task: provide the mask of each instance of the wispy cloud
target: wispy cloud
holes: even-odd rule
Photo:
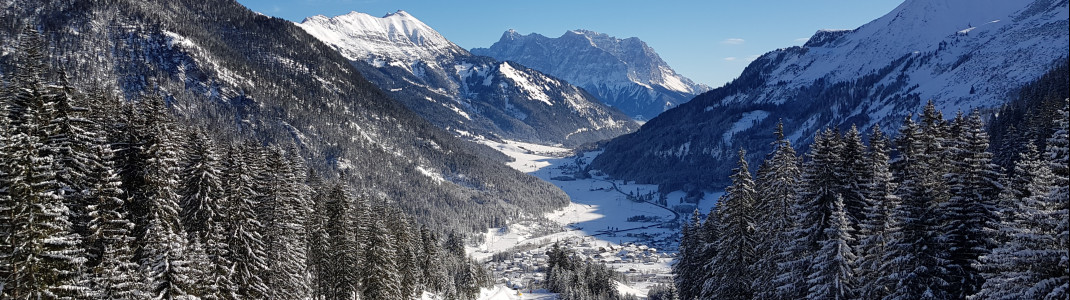
[[[724,60],[727,61],[734,61],[738,58],[734,57],[725,57]]]
[[[799,43],[805,43],[810,39],[808,38],[798,38],[794,40],[794,42]]]
[[[721,41],[721,44],[730,45],[741,45],[745,43],[745,40],[741,38],[730,38]]]

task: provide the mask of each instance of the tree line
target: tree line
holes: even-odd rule
[[[40,34],[27,28],[20,37],[13,72],[5,73],[0,99],[0,248],[0,299],[408,299],[423,291],[435,292],[453,299],[472,299],[488,281],[485,271],[465,255],[462,236],[452,233],[443,240],[438,232],[422,226],[392,206],[346,184],[348,174],[319,174],[307,167],[295,146],[265,146],[258,142],[213,139],[206,128],[182,124],[173,118],[168,96],[161,92],[145,92],[135,101],[121,102],[102,89],[78,90],[69,84],[63,70],[49,65]]]
[[[1036,141],[1026,142],[1011,170],[1003,170],[994,163],[984,122],[978,111],[946,120],[930,101],[917,120],[907,116],[894,141],[874,125],[866,141],[854,126],[845,133],[830,128],[818,133],[804,158],[798,156],[779,125],[772,151],[753,176],[741,150],[730,184],[716,206],[703,221],[697,210],[683,229],[679,261],[674,267],[676,291],[682,299],[1067,299],[1070,288],[1068,257],[1068,181],[1067,100],[1053,122],[1054,133],[1046,138],[1042,149],[1035,146]]]

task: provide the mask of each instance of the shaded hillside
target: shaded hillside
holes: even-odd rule
[[[488,148],[461,141],[416,115],[363,78],[347,59],[288,21],[259,15],[230,0],[90,1],[7,1],[2,2],[4,21],[0,28],[3,49],[13,49],[17,31],[29,24],[43,31],[55,64],[66,70],[74,85],[81,89],[100,87],[130,102],[140,102],[144,94],[158,91],[164,95],[170,111],[184,122],[214,129],[215,134],[230,140],[251,140],[266,144],[296,143],[308,165],[334,178],[339,175],[375,201],[390,202],[426,223],[462,229],[481,230],[520,215],[535,215],[568,202],[566,197],[559,189],[500,164],[505,158]],[[3,61],[10,63],[10,51],[4,51]]]

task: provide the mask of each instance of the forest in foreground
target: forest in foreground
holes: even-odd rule
[[[1004,108],[994,122],[1005,126],[986,129],[981,113],[959,114],[949,121],[930,103],[918,117],[907,117],[894,140],[887,137],[879,127],[872,128],[863,142],[863,134],[853,127],[846,132],[828,128],[817,135],[806,156],[799,156],[778,127],[774,149],[753,176],[741,149],[739,163],[719,204],[703,221],[697,210],[683,230],[680,258],[674,269],[678,299],[1067,299],[1070,289],[1068,190],[1068,122],[1066,97],[1051,101],[1051,94],[1066,94],[1066,63],[1036,83],[1022,89],[1022,98]],[[995,162],[992,150],[1020,149],[1014,157],[1001,156],[1005,168]],[[990,147],[989,130],[1000,134],[998,147]]]
[[[205,129],[173,119],[165,95],[146,91],[137,101],[121,102],[104,90],[78,90],[70,85],[63,70],[50,65],[41,36],[34,30],[27,28],[20,37],[14,72],[6,74],[0,100],[0,283],[0,299],[353,299],[404,299],[429,290],[453,299],[472,299],[489,280],[484,269],[466,257],[461,236],[452,232],[444,234],[416,223],[391,204],[371,200],[360,189],[344,184],[346,174],[318,174],[306,167],[294,147],[267,146],[253,141],[213,140]]]

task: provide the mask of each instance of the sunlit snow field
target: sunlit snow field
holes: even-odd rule
[[[678,218],[685,223],[690,217],[690,212],[675,214],[671,209],[680,203],[685,193],[677,191],[668,194],[666,207],[629,200],[627,193],[657,198],[657,186],[636,184],[619,180],[611,181],[605,176],[594,176],[588,179],[573,179],[572,175],[577,159],[569,156],[570,149],[512,141],[498,142],[482,139],[477,140],[516,159],[509,166],[553,183],[567,193],[572,202],[566,207],[546,214],[545,217],[560,226],[550,226],[536,222],[519,222],[500,228],[488,229],[481,244],[468,249],[470,256],[485,262],[495,254],[505,252],[516,253],[512,265],[539,264],[538,255],[558,241],[584,258],[603,262],[629,278],[629,282],[617,285],[620,291],[643,297],[651,286],[670,280],[672,259],[676,256],[677,227],[662,228],[661,224]],[[510,272],[510,267],[499,264],[490,266],[497,276],[498,285],[492,290],[485,290],[482,299],[550,299],[545,293],[527,293],[521,298],[510,287],[526,286],[534,279],[543,279],[537,272]],[[709,211],[719,194],[707,194],[697,207],[703,214]],[[641,215],[657,220],[647,222],[629,222],[628,218]],[[582,162],[588,163],[601,152],[583,153]],[[501,298],[506,294],[513,298]]]

